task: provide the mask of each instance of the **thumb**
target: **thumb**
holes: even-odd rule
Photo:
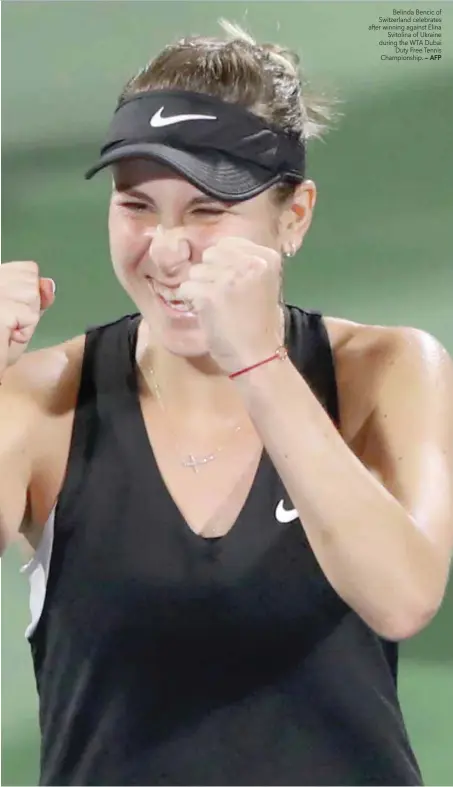
[[[50,278],[39,278],[40,305],[41,313],[42,313],[52,306],[55,300],[55,294],[56,286],[54,280]]]
[[[0,326],[0,381],[7,366],[8,361],[8,357],[10,338],[10,331],[5,324],[4,326]]]

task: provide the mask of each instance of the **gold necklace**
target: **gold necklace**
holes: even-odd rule
[[[188,454],[186,458],[180,460],[181,466],[192,469],[195,473],[199,472],[199,467],[207,464],[215,460],[220,452],[224,449],[226,444],[224,444],[208,454],[200,457],[195,456],[193,453]],[[152,385],[162,413],[166,416],[168,422],[168,416],[157,380],[151,362],[147,367],[152,379]],[[280,332],[282,335],[282,341],[284,341],[285,333],[285,319],[283,303],[279,304]],[[170,431],[172,432],[175,444],[179,454],[183,454],[174,431],[170,426]],[[237,425],[233,431],[231,438],[242,429],[241,425]]]
[[[203,456],[196,456],[192,453],[188,454],[186,458],[180,459],[181,466],[192,469],[195,473],[199,473],[199,467],[203,466],[216,459],[219,453],[225,448],[225,444],[208,454]],[[152,385],[160,408],[168,420],[168,416],[154,371],[151,364],[147,368],[151,376]],[[170,431],[172,432],[175,445],[179,454],[183,454],[174,431],[170,426]],[[233,431],[231,438],[242,429],[241,425],[237,425]]]

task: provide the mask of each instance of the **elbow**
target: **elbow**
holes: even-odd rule
[[[383,620],[377,625],[373,626],[376,633],[383,638],[392,641],[403,641],[411,638],[419,633],[429,625],[436,615],[439,610],[442,603],[443,595],[440,598],[427,600],[422,604],[419,603],[405,606],[404,609],[394,610]]]
[[[432,622],[442,605],[446,590],[449,575],[450,561],[440,560],[430,560],[428,567],[411,575],[404,583],[401,576],[396,591],[393,595],[393,604],[386,605],[386,609],[381,619],[378,634],[384,638],[393,641],[401,641],[409,639],[422,631]]]
[[[408,616],[401,620],[395,621],[390,625],[386,626],[384,631],[380,634],[383,638],[392,641],[403,641],[412,638],[426,628],[435,616],[438,610],[435,609],[416,616],[414,615]]]

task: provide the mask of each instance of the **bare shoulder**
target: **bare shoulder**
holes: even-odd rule
[[[392,366],[398,361],[407,363],[409,361],[431,367],[436,365],[451,366],[451,356],[439,340],[431,334],[418,328],[406,326],[384,326],[359,323],[334,317],[325,317],[325,323],[336,362],[341,366],[347,364],[350,370],[364,371],[366,363],[367,371],[377,366],[381,372],[388,366]]]
[[[450,354],[437,338],[425,331],[410,326],[387,326],[363,324],[333,317],[325,317],[325,323],[334,356],[340,404],[340,410],[345,438],[349,442],[360,439],[365,425],[373,411],[380,402],[416,394],[416,389],[424,388],[428,397],[435,388],[453,386],[453,364]]]
[[[362,462],[398,501],[410,515],[414,524],[425,536],[438,553],[442,589],[446,584],[453,546],[453,361],[446,349],[435,337],[425,331],[409,327],[389,327],[358,325],[329,318],[326,323],[332,343],[338,375],[341,410],[345,420],[344,427],[350,446]]]
[[[16,399],[24,409],[32,409],[37,413],[47,414],[58,413],[70,406],[77,394],[84,350],[85,336],[81,335],[70,339],[57,345],[42,349],[28,352],[13,366],[6,371],[2,380],[2,395]]]

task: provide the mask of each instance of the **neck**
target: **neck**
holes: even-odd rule
[[[189,358],[171,353],[153,340],[149,329],[144,319],[140,326],[137,347],[137,361],[144,377],[146,388],[155,396],[154,388],[156,384],[165,408],[183,420],[199,421],[203,423],[209,422],[236,423],[242,416],[246,415],[244,402],[237,387],[219,367],[209,354]],[[284,341],[285,331],[284,309],[280,313],[282,341]]]
[[[137,347],[137,361],[142,373],[146,388],[155,396],[155,383],[165,408],[176,418],[187,421],[204,423],[216,421],[223,424],[230,423],[234,426],[245,412],[243,401],[236,387],[209,355],[188,358],[172,354],[162,347],[149,342],[147,329],[143,322],[140,327],[139,340]]]

